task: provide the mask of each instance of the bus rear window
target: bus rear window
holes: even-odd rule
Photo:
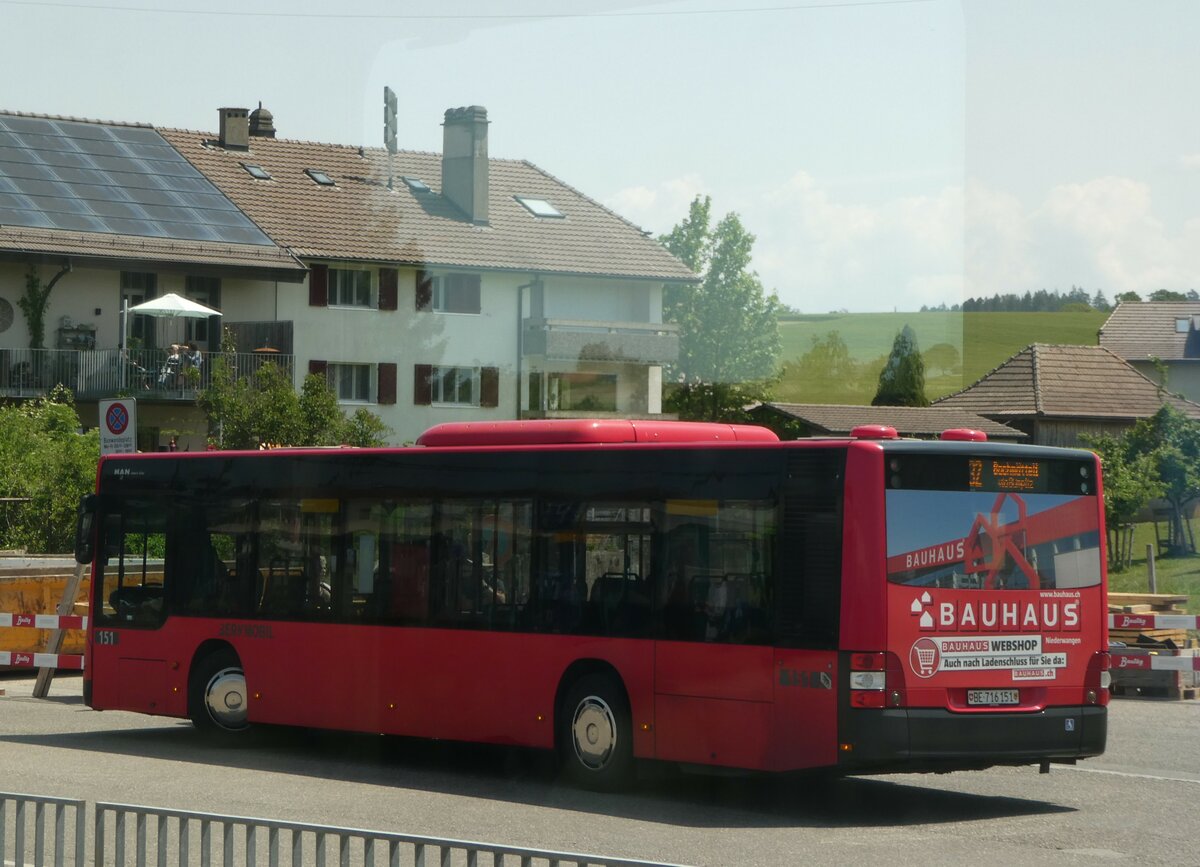
[[[892,465],[886,497],[887,527],[887,570],[889,582],[916,586],[961,589],[1011,590],[1073,588],[1099,585],[1101,578],[1099,510],[1091,478],[1080,483],[1079,468],[1087,465],[1077,462],[1059,462],[972,460],[947,472],[935,472],[930,461],[910,461]],[[917,469],[897,484],[898,474]],[[932,485],[935,480],[947,485],[940,490]],[[1068,479],[1076,492],[1067,492]]]

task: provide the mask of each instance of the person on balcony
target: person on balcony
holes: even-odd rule
[[[160,372],[159,379],[159,387],[176,388],[181,387],[182,383],[181,379],[182,361],[181,348],[179,344],[171,344],[168,356]]]
[[[184,345],[183,354],[183,362],[185,367],[200,370],[203,363],[203,357],[201,351],[194,342],[189,341]]]

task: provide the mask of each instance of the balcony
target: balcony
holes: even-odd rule
[[[599,322],[594,320],[530,319],[524,323],[522,352],[526,356],[541,356],[551,360],[616,362],[652,365],[664,365],[677,361],[679,350],[678,326],[670,324],[613,322]]]
[[[118,397],[133,397],[146,400],[194,402],[198,391],[210,385],[214,362],[220,357],[232,365],[239,379],[251,376],[266,363],[274,363],[283,368],[289,378],[293,378],[294,356],[280,353],[221,353],[204,355],[198,375],[186,373],[180,366],[169,365],[166,350],[56,350],[0,349],[0,398],[32,398],[46,395],[55,385],[62,384],[73,392],[77,401],[87,401]]]

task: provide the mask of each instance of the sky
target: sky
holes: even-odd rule
[[[509,0],[503,4],[478,0],[70,0],[0,0],[2,109],[215,131],[219,106],[270,108],[280,137],[381,146],[382,91],[388,85],[399,95],[399,147],[439,152],[446,108],[478,104],[488,108],[490,156],[529,160],[656,235],[670,231],[697,195],[711,196],[715,215],[735,212],[756,239],[753,268],[784,304],[806,313],[911,310],[996,293],[1085,288],[1091,293],[1200,288],[1200,114],[1194,109],[1195,83],[1200,80],[1200,5],[1189,0],[682,0]]]

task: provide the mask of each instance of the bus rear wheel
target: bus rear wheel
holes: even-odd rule
[[[620,788],[628,782],[633,768],[632,731],[629,706],[623,689],[613,677],[602,674],[591,674],[578,679],[567,691],[559,714],[560,726],[559,743],[560,763],[564,773],[571,782],[585,788],[605,791]]]
[[[248,726],[248,696],[244,672],[238,657],[232,650],[225,649],[215,652],[201,659],[192,672],[190,683],[189,708],[191,718],[196,728],[202,731],[216,733],[231,733],[245,730]]]

